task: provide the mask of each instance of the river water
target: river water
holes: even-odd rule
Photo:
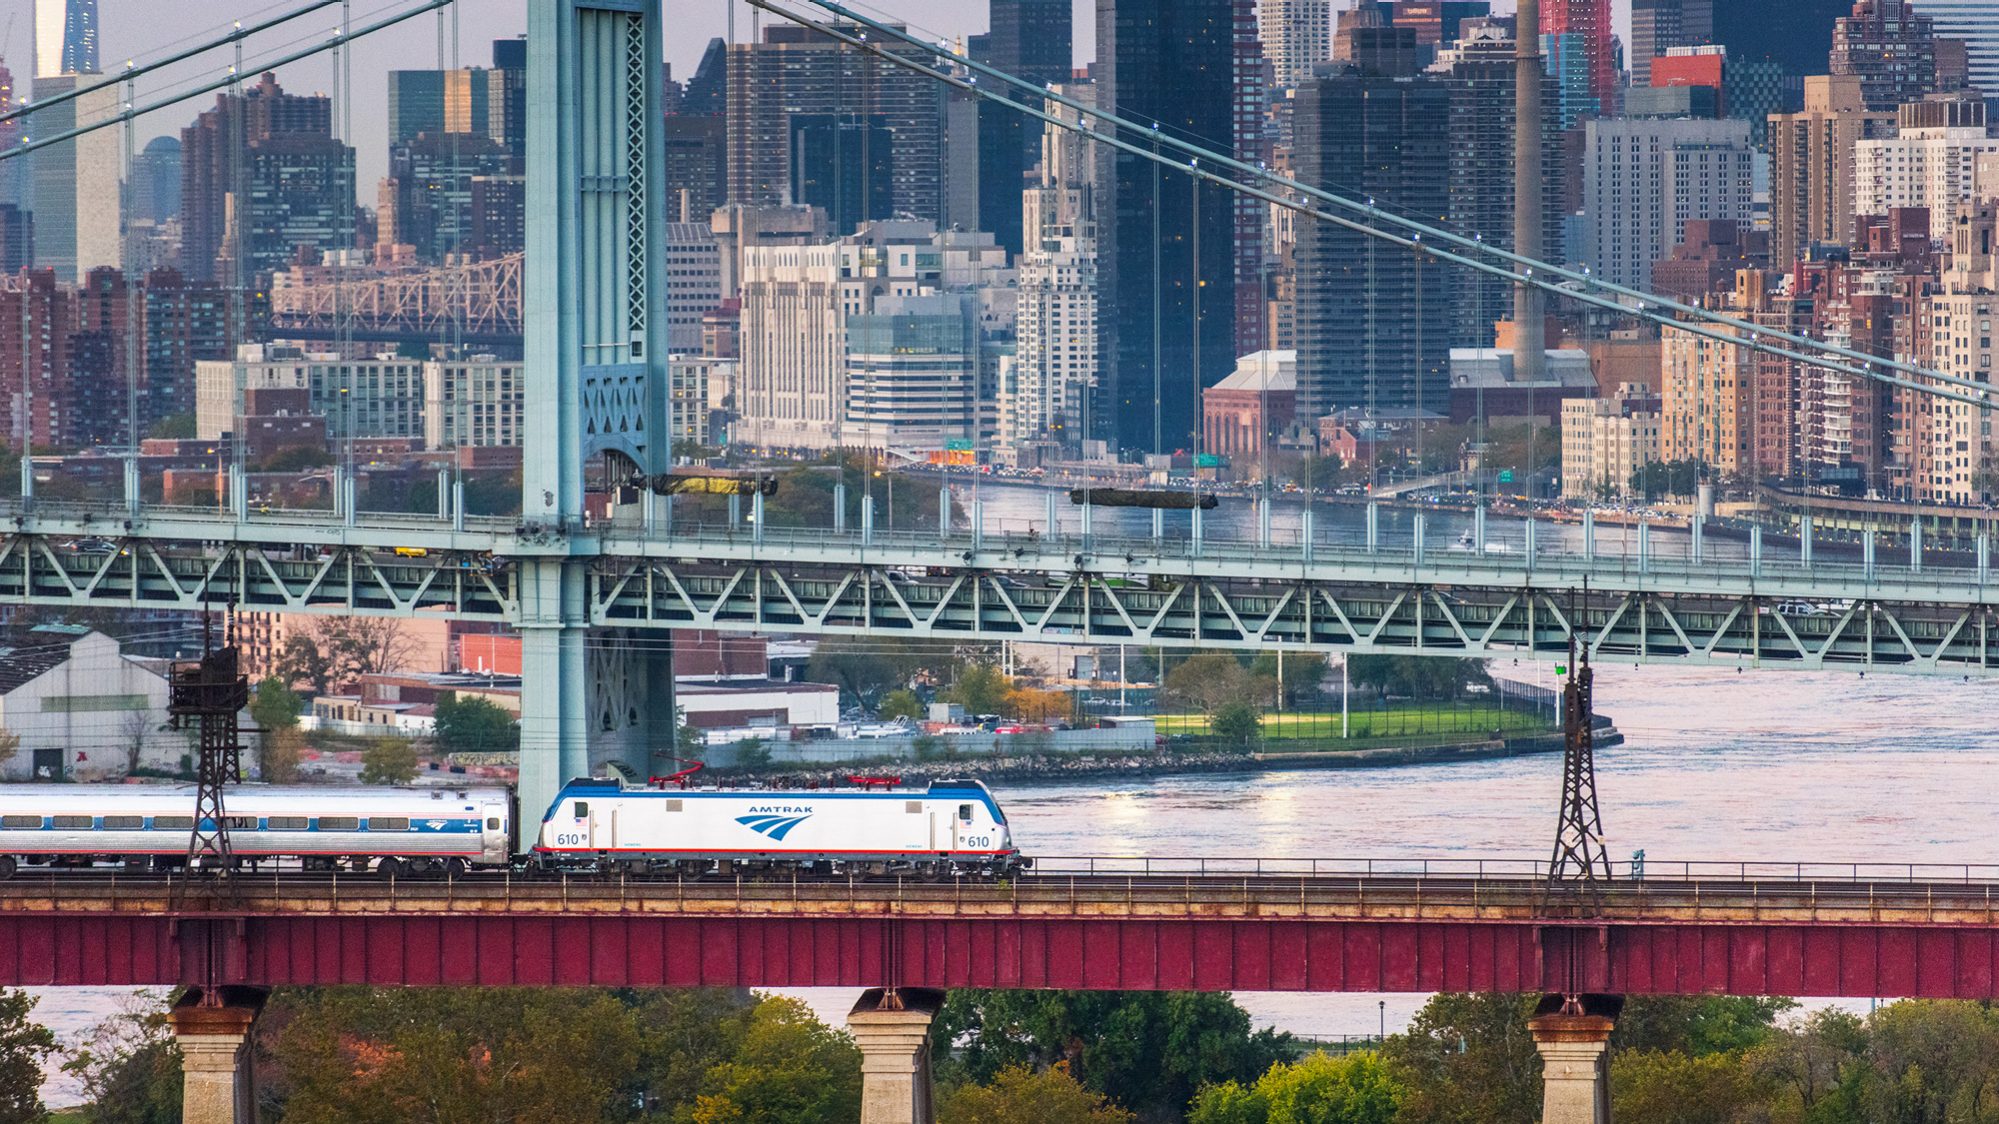
[[[1612,717],[1628,741],[1598,755],[1599,792],[1611,855],[1620,860],[1641,847],[1653,865],[1683,860],[1852,862],[1999,863],[1992,792],[1999,769],[1999,683],[1908,676],[1605,666],[1598,667],[1598,709]],[[1552,838],[1560,759],[1539,757],[1361,771],[1294,771],[1007,787],[999,792],[1023,850],[1042,855],[1545,858]],[[1258,1023],[1313,1036],[1358,1035],[1401,1028],[1424,1000],[1422,996],[1240,994]],[[69,1041],[118,1008],[120,989],[41,989],[38,1016]],[[841,989],[799,991],[829,1023],[842,1020],[855,994]],[[1004,511],[1040,510],[1040,499],[1011,488]],[[47,1090],[53,1104],[75,1097],[72,1086],[55,1078]],[[1529,680],[1538,669],[1500,662],[1497,674]],[[1348,506],[1339,519],[1358,523],[1358,510]]]

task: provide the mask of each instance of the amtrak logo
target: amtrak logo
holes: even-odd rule
[[[762,813],[738,817],[736,821],[759,833],[766,835],[774,841],[783,841],[790,832],[811,816],[808,810],[805,814],[793,815]],[[786,809],[786,811],[803,811],[803,809]]]

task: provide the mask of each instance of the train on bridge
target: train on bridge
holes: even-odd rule
[[[1014,845],[1003,810],[982,781],[946,780],[908,789],[894,779],[857,778],[852,789],[699,787],[658,781],[639,786],[615,779],[576,779],[564,786],[542,815],[535,843],[524,853],[512,848],[519,806],[514,791],[500,787],[352,787],[240,785],[228,789],[225,815],[233,862],[240,867],[293,866],[311,871],[373,871],[386,877],[460,876],[473,872],[710,876],[786,872],[813,874],[1001,876],[1029,864]],[[26,867],[79,872],[113,864],[126,869],[164,871],[185,865],[195,803],[193,787],[158,785],[39,785],[0,787],[0,879]]]

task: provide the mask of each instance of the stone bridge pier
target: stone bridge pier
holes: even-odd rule
[[[199,988],[190,988],[168,1014],[169,1025],[182,1054],[184,1081],[182,1124],[257,1124],[253,1058],[248,1038],[268,992],[261,988],[224,986],[212,997]]]
[[[1568,996],[1557,994],[1545,996],[1528,1026],[1544,1065],[1544,1098],[1542,1124],[1607,1124],[1611,1121],[1609,1074],[1609,1040],[1622,1005],[1621,997],[1597,995]]]
[[[865,991],[848,1016],[848,1027],[862,1053],[862,1084],[861,1124],[935,1124],[934,1094],[930,1062],[930,1026],[944,999],[944,992],[921,988],[875,989]]]

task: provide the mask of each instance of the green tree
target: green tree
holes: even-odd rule
[[[135,994],[127,998],[115,1013],[94,1025],[61,1066],[76,1081],[88,1107],[90,1124],[178,1124],[182,1114],[182,1065],[179,1050],[168,1032],[164,1007]]]
[[[1065,1061],[1078,1081],[1148,1118],[1180,1113],[1199,1087],[1227,1081],[1251,1081],[1284,1055],[1290,1038],[1269,1030],[1253,1032],[1248,1015],[1225,994],[1172,992],[984,991],[952,990],[936,1021],[932,1048],[939,1070],[950,1080],[988,1083],[1002,1070],[1016,1065],[1043,1068]]]
[[[1133,1113],[1118,1107],[1103,1095],[1084,1088],[1068,1071],[1067,1065],[1059,1064],[1041,1070],[1016,1065],[999,1071],[989,1084],[965,1084],[943,1095],[938,1114],[939,1124],[1129,1124],[1137,1119]]]
[[[197,435],[197,418],[192,412],[167,415],[158,420],[147,433],[147,437],[156,439],[193,440]]]
[[[302,755],[303,743],[297,732],[303,701],[282,679],[271,677],[259,682],[252,696],[249,708],[251,719],[258,731],[257,756],[259,777],[267,783],[289,783],[296,778],[298,763]]]
[[[694,1124],[752,1124],[765,1121],[783,1121],[801,1124],[843,1124],[858,1118],[860,1106],[860,1054],[847,1037],[818,1022],[798,1000],[767,996],[756,1005],[733,1059],[711,1066],[699,1081],[699,1093],[687,1117]]]
[[[1541,996],[1533,995],[1447,993],[1433,996],[1418,1013],[1405,1033],[1389,1037],[1382,1052],[1407,1093],[1397,1124],[1537,1124],[1542,1100],[1541,1063],[1526,1024]]]
[[[1212,718],[1224,705],[1242,700],[1249,691],[1249,676],[1234,655],[1217,652],[1203,652],[1195,654],[1167,670],[1164,685],[1167,694],[1176,704],[1191,707]]]
[[[1634,997],[1627,1001],[1617,1021],[1614,1048],[1630,1051],[1681,1052],[1695,1056],[1748,1050],[1771,1039],[1779,1016],[1797,1007],[1791,999],[1702,995]]]
[[[520,743],[519,724],[512,714],[485,698],[475,697],[460,698],[454,691],[439,694],[434,709],[435,738],[438,750],[444,753],[477,753],[518,752]]]
[[[1792,1027],[1781,1028],[1751,1053],[1751,1061],[1773,1089],[1773,1108],[1790,1112],[1790,1118],[1821,1124],[1860,1124],[1859,1096],[1868,1054],[1868,1036],[1865,1023],[1857,1014],[1830,1008],[1816,1012]]]
[[[418,758],[414,745],[407,739],[395,737],[380,737],[372,740],[363,751],[359,779],[364,785],[401,785],[411,783],[418,774]]]
[[[1755,1118],[1749,1115],[1767,1106],[1771,1089],[1738,1052],[1717,1052],[1696,1056],[1676,1051],[1630,1050],[1613,1053],[1611,1075],[1614,1119],[1669,1122],[1676,1124],[1731,1124]]]
[[[279,647],[275,662],[273,677],[289,687],[303,686],[308,698],[330,693],[332,686],[332,664],[327,654],[320,649],[307,630],[289,629]]]
[[[1262,651],[1251,661],[1249,674],[1258,699],[1268,706],[1291,706],[1316,695],[1328,669],[1328,661],[1323,655],[1301,652],[1286,652],[1281,661],[1275,651]],[[1278,674],[1280,663],[1283,671],[1281,682]]]
[[[1365,1051],[1336,1058],[1317,1051],[1297,1063],[1276,1063],[1247,1089],[1235,1081],[1205,1089],[1195,1098],[1188,1115],[1188,1124],[1395,1124],[1405,1091],[1378,1055]]]
[[[1006,711],[1008,697],[1014,688],[1012,681],[991,664],[974,663],[962,668],[950,692],[950,700],[962,706],[971,715],[1001,714]]]
[[[1247,701],[1239,699],[1225,703],[1213,713],[1209,723],[1210,734],[1231,744],[1249,746],[1261,737],[1262,717],[1256,707]]]
[[[0,990],[0,1124],[37,1124],[48,1119],[48,1113],[40,1098],[43,1062],[58,1049],[52,1032],[31,1020],[37,1001],[21,989]]]
[[[904,687],[889,692],[883,697],[877,709],[880,718],[891,721],[900,718],[907,718],[913,721],[920,721],[926,717],[925,708],[915,692]]]
[[[845,698],[864,708],[873,709],[889,691],[906,687],[922,672],[932,666],[926,658],[891,641],[838,637],[829,637],[818,642],[806,667],[805,680],[838,686]]]
[[[1868,1020],[1869,1069],[1859,1100],[1866,1120],[1901,1124],[1950,1124],[1999,1120],[1999,1012],[1984,1004],[1930,1000],[1902,1000],[1876,1010]]]
[[[1373,689],[1383,697],[1393,696],[1417,699],[1440,700],[1460,698],[1471,685],[1490,686],[1491,680],[1486,661],[1478,659],[1454,659],[1408,656],[1357,655],[1348,657],[1348,676],[1354,685]]]
[[[325,448],[301,445],[288,447],[275,451],[254,467],[255,471],[275,473],[297,472],[333,464],[333,458]]]

